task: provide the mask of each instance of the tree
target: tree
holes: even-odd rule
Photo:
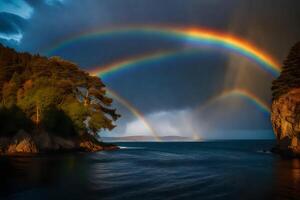
[[[113,122],[121,116],[116,114],[116,110],[111,108],[112,99],[105,96],[105,86],[99,78],[91,76],[87,73],[79,69],[77,65],[71,62],[62,59],[58,57],[48,58],[37,55],[31,55],[27,53],[18,53],[11,49],[0,45],[0,62],[1,66],[0,71],[0,104],[3,108],[2,116],[4,119],[8,112],[22,112],[24,115],[17,115],[25,120],[18,120],[23,121],[29,120],[37,126],[17,125],[19,130],[22,126],[43,129],[52,134],[58,134],[63,136],[78,135],[82,135],[91,133],[95,135],[100,131],[104,129],[112,130],[115,126]],[[6,128],[7,132],[15,132],[16,130]],[[11,120],[16,120],[15,118],[8,118]]]
[[[279,77],[273,81],[272,86],[273,99],[276,99],[282,95],[286,93],[292,88],[296,87],[300,87],[300,42],[297,42],[291,49],[285,61],[284,61],[281,73]]]
[[[10,107],[16,104],[17,98],[17,93],[18,87],[17,89],[16,83],[15,83],[11,81],[3,84],[2,93],[2,104],[8,107]]]

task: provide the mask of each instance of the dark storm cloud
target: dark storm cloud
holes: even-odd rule
[[[21,40],[22,36],[23,29],[26,23],[25,19],[17,15],[9,13],[2,12],[1,14],[0,12],[0,38],[8,40],[14,40],[18,42]]]
[[[0,12],[5,12],[17,15],[25,19],[29,19],[32,16],[33,12],[33,8],[26,2],[28,1],[22,0],[2,0],[0,3]]]
[[[34,14],[35,9],[39,9],[43,5],[52,5],[50,6],[62,5],[64,1],[62,0],[47,0],[43,1],[27,0],[1,0],[0,5],[0,41],[5,44],[9,46],[18,47],[23,37],[24,32],[28,23],[30,23],[32,15]]]
[[[21,0],[4,0],[0,2],[0,39],[3,41],[8,44],[12,44],[12,45],[20,42],[23,36],[23,33],[26,22],[31,16],[33,12],[33,8],[25,1]]]
[[[147,0],[128,0],[124,1],[116,0],[90,1],[82,1],[65,1],[64,5],[59,7],[54,7],[44,6],[37,10],[33,19],[31,26],[25,36],[23,47],[33,51],[40,51],[59,40],[83,31],[98,28],[102,28],[121,25],[154,25],[176,25],[186,27],[202,26],[221,30],[226,28],[228,24],[225,19],[230,19],[230,12],[233,8],[231,2],[222,5],[222,9],[218,11],[218,6],[215,0],[211,1],[205,1],[189,0],[188,4],[180,0],[151,1]],[[46,35],[48,40],[41,39],[41,35]],[[204,7],[207,9],[200,9]]]
[[[261,48],[265,50],[275,58],[280,61],[284,58],[292,45],[300,40],[300,30],[299,26],[300,10],[300,1],[294,0],[289,1],[275,0],[266,0],[262,1],[256,0],[243,0],[238,3],[233,12],[232,15],[231,23],[229,23],[229,31],[239,35],[243,38],[257,45]]]

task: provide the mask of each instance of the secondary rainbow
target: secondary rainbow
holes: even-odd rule
[[[154,61],[161,61],[161,60],[175,57],[184,53],[193,52],[190,50],[184,50],[180,51],[162,51],[151,53],[141,55],[127,58],[123,60],[117,61],[107,65],[99,67],[96,67],[87,71],[94,76],[99,76],[102,78],[104,78],[115,73],[120,72],[123,70],[136,67],[140,67],[144,66],[144,64]]]
[[[155,130],[143,115],[139,110],[132,105],[125,99],[112,90],[113,89],[106,88],[107,93],[117,101],[124,106],[135,116],[139,119],[150,132],[154,138],[158,141],[161,141],[160,137],[156,132]]]
[[[231,90],[226,90],[222,92],[222,93],[211,98],[206,102],[205,103],[200,105],[197,109],[197,112],[201,113],[206,108],[210,105],[217,102],[218,101],[231,96],[235,96],[243,98],[250,101],[264,113],[268,114],[269,116],[270,110],[270,109],[267,103],[263,101],[257,96],[251,92],[245,89],[240,88],[236,88]],[[194,133],[193,138],[195,138],[199,137],[198,134]]]
[[[270,56],[258,48],[254,46],[248,42],[233,36],[226,33],[216,32],[206,29],[194,28],[190,28],[186,29],[182,28],[166,26],[129,26],[125,27],[121,27],[105,29],[93,30],[75,35],[58,42],[45,52],[49,55],[54,55],[56,51],[79,41],[95,38],[107,36],[112,36],[126,34],[142,34],[155,35],[163,37],[171,38],[175,38],[184,42],[188,41],[187,40],[197,46],[209,46],[221,48],[229,50],[244,56],[258,63],[261,68],[270,73],[274,76],[278,76],[280,71],[279,64]]]

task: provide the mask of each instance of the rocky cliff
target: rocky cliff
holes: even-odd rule
[[[275,80],[274,80],[272,85],[273,99],[271,113],[271,118],[273,129],[277,139],[277,145],[272,151],[285,155],[292,156],[300,156],[300,41],[297,44],[293,46],[287,58],[284,63],[280,76]]]

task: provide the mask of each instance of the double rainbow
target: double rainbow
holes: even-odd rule
[[[46,53],[49,55],[53,55],[57,51],[74,43],[79,41],[108,36],[112,36],[126,34],[140,34],[152,36],[155,35],[168,38],[174,38],[180,41],[184,42],[188,41],[194,44],[194,46],[210,46],[229,50],[252,60],[259,64],[260,67],[274,76],[279,76],[280,68],[277,62],[268,55],[261,50],[257,48],[249,43],[238,38],[224,33],[218,32],[214,32],[207,29],[191,28],[193,29],[185,29],[176,27],[160,26],[130,26],[126,27],[121,27],[106,29],[94,30],[82,33],[65,39],[57,43],[50,48]],[[130,67],[130,64],[119,65],[119,68],[111,68],[111,70],[117,70],[123,67]],[[99,66],[99,75],[102,70]],[[162,56],[154,58],[152,59],[158,59]],[[109,71],[108,67],[105,71]],[[97,72],[96,70],[93,71]]]
[[[236,37],[224,33],[211,31],[207,29],[201,29],[197,28],[189,29],[185,29],[176,27],[162,26],[129,26],[125,27],[120,27],[101,30],[94,30],[78,34],[70,37],[58,42],[47,51],[45,52],[49,55],[54,55],[55,52],[79,41],[108,36],[127,34],[135,34],[154,35],[169,38],[174,38],[184,42],[189,41],[195,46],[211,46],[228,50],[243,56],[258,64],[259,67],[273,76],[278,76],[280,71],[279,65],[275,60],[265,53],[251,44]],[[138,66],[143,66],[151,61],[158,61],[162,59],[175,57],[186,50],[178,50],[176,51],[167,51],[157,52],[153,54],[147,54],[116,62],[109,65],[97,67],[89,71],[93,75],[104,77],[110,74],[113,74],[124,69],[131,68]],[[212,99],[207,103],[201,106],[202,108],[215,101],[229,96],[238,96],[247,99],[253,103],[265,113],[269,113],[269,109],[268,105],[251,92],[241,89],[235,89],[226,91]],[[138,118],[143,122],[146,127],[150,130],[157,140],[159,140],[159,136],[143,115],[127,101],[111,90],[108,92],[118,101],[126,107]]]

